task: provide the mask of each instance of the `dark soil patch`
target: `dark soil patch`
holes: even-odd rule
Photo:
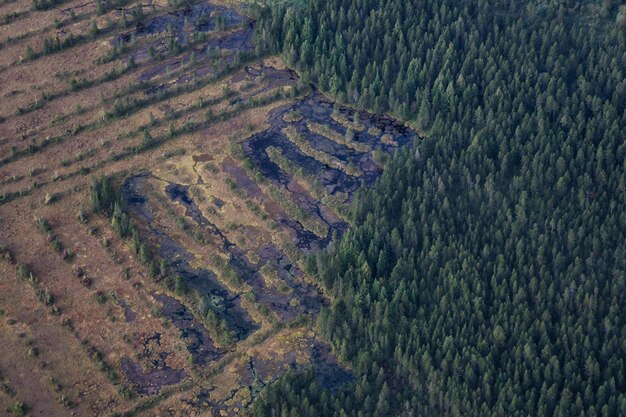
[[[246,338],[259,327],[241,306],[237,295],[231,293],[219,281],[213,272],[206,269],[193,267],[189,264],[193,258],[183,246],[158,227],[154,222],[152,211],[157,209],[148,199],[146,193],[146,184],[150,177],[148,173],[142,173],[127,178],[122,189],[126,205],[134,216],[139,219],[144,226],[142,231],[149,241],[154,242],[158,250],[158,255],[167,262],[169,267],[178,274],[184,277],[188,287],[195,291],[212,305],[218,317],[224,318],[239,340]],[[185,187],[173,184],[167,187],[169,196],[175,201],[179,201],[187,207],[187,216],[200,222],[199,225],[215,233],[222,238],[223,245],[234,246],[223,236],[217,227],[207,221],[195,204],[188,195]]]
[[[168,318],[181,333],[181,338],[185,341],[187,349],[193,358],[195,364],[204,365],[218,360],[225,354],[224,350],[216,348],[207,330],[200,321],[196,319],[186,307],[180,302],[174,298],[163,294],[158,294],[154,293],[153,296],[162,306],[162,312],[164,316]]]
[[[166,360],[170,353],[158,351],[161,343],[161,333],[157,333],[146,338],[143,342],[143,351],[140,356],[144,361],[144,365],[150,369],[144,370],[140,364],[128,357],[121,358],[121,367],[137,393],[144,395],[153,395],[159,392],[162,387],[169,385],[173,385],[181,381],[187,376],[184,370],[173,369],[166,364]]]
[[[136,392],[141,395],[156,395],[163,387],[176,384],[181,381],[187,376],[184,370],[173,369],[165,364],[164,358],[159,359],[157,365],[151,370],[145,373],[140,365],[128,357],[121,358],[121,367],[129,381],[131,382]]]
[[[304,169],[307,174],[315,175],[330,194],[341,192],[351,195],[362,185],[371,185],[380,174],[380,169],[369,152],[359,152],[308,130],[306,126],[307,120],[326,125],[343,135],[346,135],[346,128],[332,119],[334,104],[321,94],[314,92],[306,97],[293,103],[274,110],[270,115],[271,128],[254,136],[243,143],[246,154],[255,161],[264,176],[284,186],[290,183],[290,177],[270,160],[265,151],[267,147],[272,146],[280,148],[286,158]],[[380,137],[371,135],[368,130],[375,127],[383,134],[391,134],[401,147],[408,145],[416,138],[417,134],[389,117],[360,112],[359,122],[366,128],[360,132],[355,132],[355,141],[368,145],[373,149],[378,149],[391,154],[395,148],[381,142]],[[330,167],[306,155],[282,133],[282,129],[292,124],[309,142],[313,148],[322,151],[343,162],[355,164],[363,173],[361,177],[355,178],[334,167]],[[284,122],[283,115],[294,110],[303,116],[302,120],[291,123]],[[337,110],[350,120],[354,119],[354,110],[340,106]]]
[[[223,208],[225,204],[226,203],[222,200],[216,197],[213,200],[213,204],[219,209]]]
[[[136,312],[132,310],[131,306],[125,300],[121,298],[120,297],[117,301],[117,302],[123,310],[126,322],[133,322],[135,321],[137,316]]]
[[[181,44],[189,36],[196,32],[208,32],[217,29],[218,25],[218,20],[221,20],[223,29],[231,28],[246,22],[247,18],[239,14],[235,10],[205,2],[201,2],[192,6],[163,15],[154,17],[147,22],[138,24],[134,30],[116,36],[112,41],[113,46],[118,46],[130,42],[133,36],[137,39],[148,36],[163,33],[176,38]]]
[[[222,242],[223,249],[231,255],[230,265],[245,282],[251,286],[258,302],[266,306],[283,320],[288,320],[295,317],[299,314],[319,311],[321,304],[321,295],[312,287],[292,280],[287,284],[294,289],[294,294],[283,294],[274,288],[266,286],[258,271],[258,267],[249,263],[244,251],[228,240],[226,236],[213,224],[205,217],[188,193],[188,187],[170,183],[165,189],[171,199],[180,203],[186,207],[186,215],[194,220],[198,226],[207,228],[220,238]],[[267,247],[266,253],[271,253],[276,258],[284,258],[279,249],[272,245]],[[299,300],[296,306],[291,301],[294,295]],[[257,187],[252,181],[248,179],[250,187]]]
[[[307,349],[311,359],[305,363],[298,363],[296,351],[291,350],[278,357],[269,359],[263,359],[256,357],[250,357],[247,366],[238,372],[239,376],[240,387],[233,390],[228,398],[217,401],[211,399],[211,391],[205,391],[191,401],[192,404],[208,404],[214,415],[222,415],[235,416],[240,414],[233,411],[234,407],[245,408],[247,404],[233,404],[229,402],[242,388],[247,388],[252,399],[256,398],[264,387],[270,385],[283,375],[288,370],[301,371],[309,367],[313,367],[321,387],[330,391],[335,392],[346,384],[354,383],[354,378],[351,372],[341,366],[338,362],[336,357],[331,353],[331,347],[312,338],[307,338],[303,343],[307,345]]]
[[[278,204],[265,194],[260,188],[248,175],[245,171],[241,168],[231,159],[226,159],[222,165],[222,169],[233,177],[237,183],[239,187],[246,191],[249,197],[261,203],[264,207],[269,216],[283,228],[292,232],[296,246],[304,250],[308,250],[318,248],[324,246],[326,242],[313,233],[305,229],[302,224],[288,216],[279,204]],[[305,206],[308,211],[316,211],[316,204],[312,198],[301,195],[299,201],[305,200],[308,204]],[[325,217],[319,217],[323,220],[328,221]],[[304,190],[298,190],[306,193]],[[333,218],[330,215],[326,217]]]

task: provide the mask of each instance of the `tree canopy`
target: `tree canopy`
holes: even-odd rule
[[[356,227],[308,263],[309,270],[333,295],[333,304],[321,313],[318,325],[341,359],[352,367],[357,383],[336,393],[323,392],[313,374],[289,375],[262,394],[250,411],[255,416],[619,416],[626,411],[626,73],[625,14],[615,1],[561,1],[549,2],[489,0],[310,0],[305,8],[272,9],[261,18],[261,40],[284,55],[303,76],[341,101],[378,112],[389,112],[419,127],[427,136],[411,149],[398,152],[374,187],[357,194],[351,215]]]

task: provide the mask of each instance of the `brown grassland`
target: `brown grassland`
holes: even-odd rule
[[[315,333],[315,315],[328,300],[304,270],[305,255],[328,244],[333,234],[345,231],[348,199],[363,181],[372,181],[382,169],[375,151],[388,153],[412,135],[391,122],[340,108],[301,83],[279,58],[265,55],[254,43],[254,23],[243,4],[213,0],[209,3],[65,0],[0,0],[0,310],[0,415],[65,416],[150,416],[239,415],[262,388],[291,368],[315,367],[327,387],[334,388],[352,377]],[[98,210],[93,202],[101,178],[109,178],[118,207]],[[132,225],[131,234],[120,233],[120,218]]]

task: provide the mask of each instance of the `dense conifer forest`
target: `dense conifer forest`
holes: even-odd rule
[[[374,187],[357,194],[350,217],[355,226],[327,250],[308,260],[308,268],[332,296],[331,306],[320,314],[319,329],[355,375],[355,383],[335,392],[324,391],[313,373],[289,374],[264,392],[250,412],[255,416],[625,416],[626,410],[626,6],[617,1],[389,0],[311,0],[304,6],[275,7],[261,12],[261,37],[267,47],[282,53],[304,78],[346,103],[379,112],[387,112],[418,127],[426,136],[412,149],[398,152]]]

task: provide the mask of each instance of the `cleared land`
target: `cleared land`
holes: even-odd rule
[[[238,415],[262,388],[291,368],[314,366],[324,385],[332,389],[353,378],[315,334],[314,317],[327,300],[303,270],[303,254],[326,246],[334,234],[346,230],[345,210],[351,195],[362,183],[371,184],[380,173],[383,156],[415,139],[415,133],[385,117],[355,112],[337,105],[305,86],[278,58],[265,56],[254,45],[254,23],[244,8],[218,2],[170,3],[55,1],[44,3],[19,0],[0,3],[0,335],[0,413],[54,416],[135,415]],[[116,201],[110,207],[96,208],[102,201]]]

